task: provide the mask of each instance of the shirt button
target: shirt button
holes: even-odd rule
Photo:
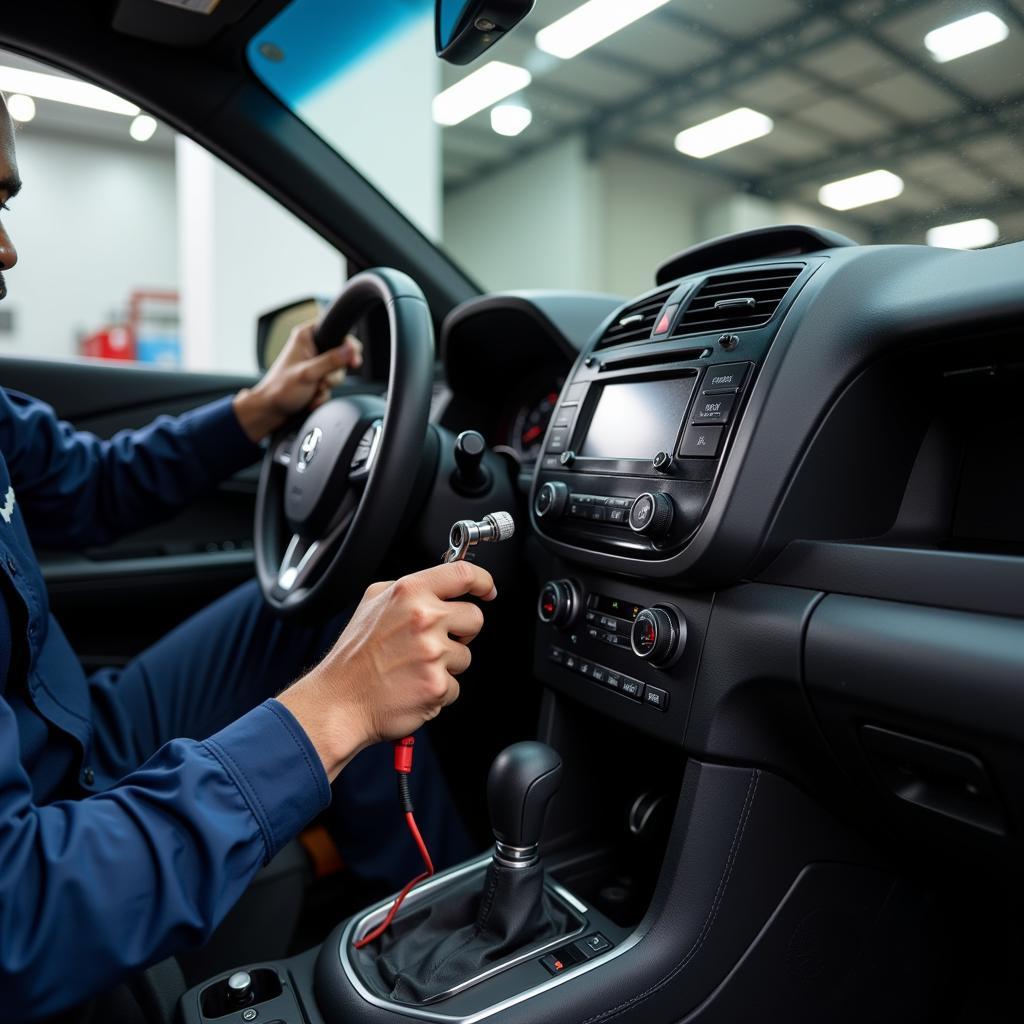
[[[95,777],[93,769],[90,767],[86,767],[83,771],[83,775],[82,775],[84,783],[91,786],[94,782]]]

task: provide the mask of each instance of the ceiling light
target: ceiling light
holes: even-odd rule
[[[532,113],[529,108],[522,104],[500,104],[492,108],[490,115],[492,129],[499,135],[510,137],[518,136],[532,123]]]
[[[139,142],[145,142],[152,138],[157,129],[157,121],[149,115],[145,114],[139,114],[132,121],[130,125],[129,132],[132,139]]]
[[[836,210],[844,211],[877,202],[894,198],[900,195],[905,187],[903,181],[899,176],[888,171],[879,169],[824,185],[819,189],[818,198],[821,204]]]
[[[668,0],[590,0],[538,32],[535,37],[535,44],[539,49],[562,59],[570,59],[592,46],[667,3]]]
[[[523,68],[498,61],[491,61],[435,96],[432,105],[433,120],[442,125],[453,126],[529,85],[532,79],[530,72]]]
[[[140,112],[138,107],[105,90],[91,84],[70,78],[0,65],[0,91],[11,93],[21,93],[37,99],[44,99],[133,117]]]
[[[769,134],[774,126],[771,118],[750,108],[741,107],[680,132],[675,139],[675,149],[689,156],[701,159],[751,141]]]
[[[32,98],[24,94],[12,94],[7,99],[7,107],[9,115],[14,121],[22,123],[30,122],[36,116],[36,104]]]
[[[926,35],[924,41],[933,58],[939,62],[947,62],[998,43],[1006,39],[1009,33],[1008,27],[1002,19],[990,11],[983,11],[930,31]]]
[[[926,241],[929,246],[956,249],[974,249],[993,244],[999,237],[999,229],[995,222],[987,218],[979,218],[930,228],[926,234]]]

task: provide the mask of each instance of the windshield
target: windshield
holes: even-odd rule
[[[451,67],[434,57],[433,4],[422,0],[294,0],[250,42],[250,63],[265,84],[476,279],[489,289],[545,287],[634,293],[651,287],[655,265],[680,249],[717,235],[781,222],[825,226],[865,243],[903,242],[975,249],[1024,238],[1024,3],[1007,0],[994,7],[961,2],[834,2],[803,6],[787,0],[589,0],[540,0],[525,22],[469,68]]]

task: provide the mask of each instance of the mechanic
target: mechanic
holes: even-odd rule
[[[483,625],[482,611],[459,596],[495,597],[490,574],[465,561],[370,586],[348,624],[316,628],[277,620],[266,608],[255,583],[246,584],[183,624],[124,668],[86,675],[48,607],[46,589],[32,545],[72,549],[102,543],[169,515],[262,455],[259,443],[292,415],[327,400],[331,374],[362,362],[355,339],[317,355],[309,325],[294,332],[279,358],[255,387],[176,418],[162,417],[146,429],[122,432],[108,442],[75,430],[41,402],[0,388],[0,1019],[37,1018],[79,1003],[112,987],[125,974],[206,939],[263,865],[332,801],[340,819],[341,853],[359,874],[404,883],[416,862],[396,807],[390,747],[379,742],[408,735],[458,697],[457,676],[470,665],[469,643]],[[417,749],[417,813],[438,861],[450,863],[472,852],[425,742]],[[0,204],[20,190],[11,121],[0,98]],[[16,249],[0,224],[0,272],[15,266]]]

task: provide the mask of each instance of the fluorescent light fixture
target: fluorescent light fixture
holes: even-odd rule
[[[32,98],[24,94],[14,94],[7,97],[7,108],[11,118],[15,121],[21,123],[28,123],[36,116],[36,104]]]
[[[139,114],[132,121],[129,128],[129,133],[132,139],[139,142],[145,142],[152,138],[157,129],[157,121],[149,115],[145,114]]]
[[[498,61],[491,61],[435,96],[432,105],[433,121],[446,126],[453,126],[528,86],[532,79],[530,72],[523,68]]]
[[[879,169],[827,184],[819,188],[818,199],[821,204],[836,210],[843,211],[894,198],[902,194],[904,187],[903,180],[897,175],[885,170]]]
[[[510,137],[518,136],[532,123],[532,113],[529,108],[521,104],[500,104],[492,108],[490,115],[492,129],[499,135]]]
[[[954,249],[973,249],[993,244],[999,237],[999,228],[995,222],[985,217],[933,227],[926,232],[926,243],[931,246]]]
[[[570,59],[667,3],[669,0],[590,0],[566,15],[539,31],[535,37],[535,44],[541,50],[562,59]]]
[[[991,11],[984,11],[948,24],[928,32],[924,40],[926,47],[937,62],[947,62],[996,44],[1006,39],[1009,33],[1008,25]]]
[[[701,159],[765,136],[773,130],[774,124],[770,117],[748,107],[742,107],[679,132],[675,139],[675,149],[689,156]]]
[[[138,106],[94,85],[74,79],[7,66],[0,66],[0,90],[9,93],[19,93],[38,99],[44,99],[127,116],[136,116],[139,112]]]

